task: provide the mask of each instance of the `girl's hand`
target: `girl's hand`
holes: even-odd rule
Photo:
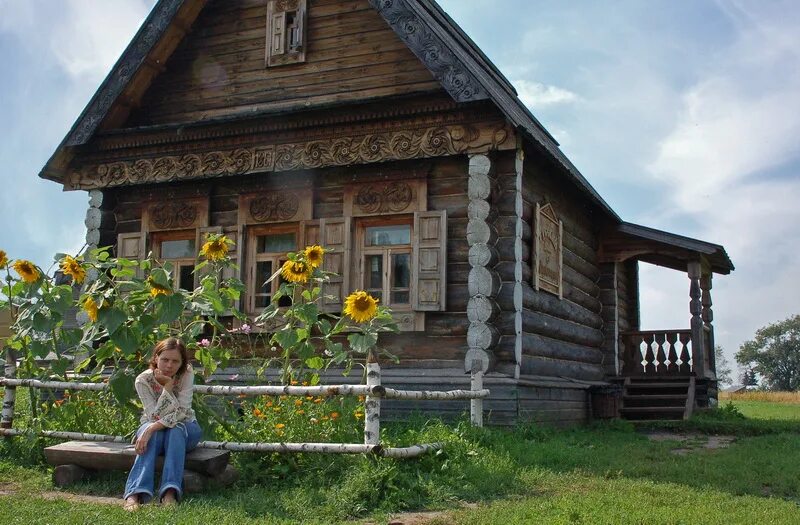
[[[137,455],[141,455],[145,453],[147,449],[147,445],[151,437],[150,427],[148,427],[136,441],[135,446],[135,450]]]
[[[160,370],[157,368],[153,370],[153,375],[157,382],[164,388],[168,390],[171,390],[174,384],[174,379],[166,375]]]

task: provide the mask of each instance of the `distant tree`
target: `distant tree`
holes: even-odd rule
[[[750,368],[745,368],[740,375],[740,384],[744,386],[758,386],[758,382],[755,371]]]
[[[746,342],[742,345],[736,355],[736,361],[756,372],[763,378],[767,387],[773,390],[794,391],[800,389],[800,314],[777,323],[771,324],[758,330],[754,339]]]
[[[731,385],[733,381],[732,378],[732,369],[730,363],[725,357],[723,349],[720,345],[715,345],[715,359],[717,380],[724,385]]]

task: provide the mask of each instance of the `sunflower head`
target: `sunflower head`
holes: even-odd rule
[[[3,268],[7,266],[8,262],[8,258],[6,252],[2,250],[0,250],[0,268]]]
[[[26,260],[18,260],[12,265],[14,269],[26,283],[34,283],[41,277],[41,273],[34,263]]]
[[[68,255],[61,261],[60,267],[64,274],[72,277],[74,284],[82,284],[86,277],[86,271],[80,263],[74,258]]]
[[[317,245],[313,245],[305,248],[304,253],[305,259],[311,268],[317,268],[321,266],[323,261],[324,250],[321,246]]]
[[[92,322],[96,322],[98,317],[98,308],[96,302],[90,297],[85,300],[83,304],[83,308],[86,312],[89,318]]]
[[[356,291],[348,296],[345,301],[344,313],[358,323],[366,322],[374,318],[377,313],[377,308],[378,300],[365,291]]]
[[[305,263],[301,261],[293,261],[289,260],[284,263],[281,269],[281,275],[289,282],[302,284],[307,282],[310,276],[311,268]]]
[[[207,240],[203,245],[199,253],[208,260],[216,262],[223,260],[228,256],[230,239],[223,235],[212,235],[207,236]]]
[[[148,283],[150,287],[150,295],[154,298],[160,295],[171,295],[174,291],[170,288],[162,285],[156,282],[152,277],[148,277]]]

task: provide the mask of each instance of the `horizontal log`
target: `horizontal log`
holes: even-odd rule
[[[594,283],[598,282],[601,273],[599,267],[595,264],[584,259],[573,252],[565,246],[562,252],[564,265],[572,268],[589,279]]]
[[[580,380],[597,381],[603,379],[603,369],[599,365],[593,364],[547,358],[536,356],[523,355],[522,360],[521,373],[528,374],[558,377],[568,378]]]
[[[535,334],[524,333],[521,335],[523,356],[535,356],[579,363],[586,363],[599,366],[603,359],[603,354],[599,349],[562,341]],[[514,337],[503,337],[497,346],[496,353],[506,355],[514,352]]]
[[[469,263],[472,267],[476,267],[480,266],[490,268],[494,266],[498,259],[498,254],[494,247],[484,243],[475,243],[470,246],[468,254]]]
[[[599,287],[596,282],[576,270],[565,264],[564,264],[562,272],[565,283],[568,283],[590,296],[596,299],[599,295]]]
[[[478,219],[470,219],[467,225],[466,232],[467,243],[471,246],[475,244],[479,244],[494,245],[497,239],[497,233],[493,226],[485,221]]]
[[[479,266],[471,269],[468,276],[468,289],[470,296],[483,295],[493,297],[499,290],[501,282],[498,275],[495,271]]]
[[[497,272],[503,283],[509,283],[513,284],[516,280],[516,263],[513,261],[504,260],[494,265],[493,269]],[[530,282],[533,280],[533,274],[530,266],[526,264],[521,264],[521,281]]]
[[[498,237],[510,237],[515,238],[517,233],[517,223],[519,219],[516,215],[501,215],[494,219],[493,223],[498,233]],[[531,226],[527,221],[522,221],[522,241],[530,243],[532,239],[532,231]]]
[[[87,209],[86,215],[84,223],[87,229],[114,229],[116,222],[114,212],[109,210],[103,210],[92,207]]]
[[[590,296],[585,292],[574,286],[570,283],[564,281],[562,294],[565,299],[583,307],[592,312],[599,314],[602,309],[602,304],[596,296]]]
[[[600,329],[602,325],[602,320],[599,314],[569,301],[564,301],[553,295],[546,292],[536,292],[529,283],[523,282],[520,287],[522,295],[521,301],[524,308],[543,312],[552,316],[584,325],[590,327]],[[514,302],[514,287],[508,286],[501,286],[500,290],[496,296],[496,300],[503,311],[515,311]]]
[[[603,335],[601,330],[551,316],[541,312],[524,309],[521,313],[523,332],[538,334],[547,337],[593,348],[599,347],[603,340]],[[515,312],[503,311],[494,323],[503,334],[514,334],[514,321]]]
[[[448,220],[458,218],[467,218],[468,202],[466,195],[458,195],[444,196],[428,195],[427,200],[428,210],[447,210]]]
[[[477,322],[488,323],[500,312],[499,307],[495,301],[490,297],[483,295],[478,295],[470,297],[467,307],[467,318],[469,322]]]
[[[500,335],[498,331],[492,324],[484,322],[471,322],[467,334],[467,344],[469,348],[478,349],[487,351],[493,348],[499,339]]]

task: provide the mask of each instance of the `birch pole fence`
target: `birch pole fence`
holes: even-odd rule
[[[198,444],[198,448],[254,452],[350,454],[369,454],[393,458],[412,458],[440,449],[441,443],[419,444],[407,447],[383,447],[380,442],[381,399],[422,400],[470,400],[471,421],[474,426],[483,426],[482,400],[490,394],[489,390],[483,388],[483,372],[480,366],[473,366],[470,390],[433,391],[429,390],[403,390],[384,387],[381,383],[381,371],[379,363],[370,355],[367,364],[367,385],[333,385],[299,386],[289,385],[249,386],[195,385],[194,392],[212,395],[239,396],[285,395],[290,396],[365,396],[364,444],[332,443],[255,443],[204,441]],[[7,394],[22,385],[39,389],[85,391],[102,391],[108,388],[108,383],[86,383],[66,381],[44,381],[36,379],[16,379],[12,377],[2,377],[0,383],[5,389],[6,395],[3,406],[3,426],[0,430],[0,435],[8,437],[27,435],[30,431],[12,428],[14,399]],[[124,443],[129,441],[126,437],[65,431],[37,431],[38,436],[70,440]],[[7,362],[6,373],[10,370]]]

